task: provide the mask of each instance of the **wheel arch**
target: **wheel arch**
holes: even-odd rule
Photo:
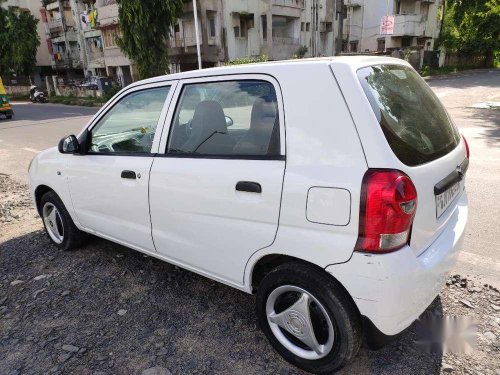
[[[54,189],[49,186],[44,184],[39,184],[36,188],[34,192],[35,202],[36,208],[39,215],[41,216],[41,209],[40,204],[42,196],[48,192],[52,191],[57,194]]]
[[[354,305],[357,306],[352,296],[341,282],[333,275],[320,266],[307,260],[284,254],[274,253],[264,255],[255,261],[252,265],[248,267],[249,271],[248,278],[248,285],[251,293],[255,293],[262,279],[273,269],[283,264],[291,262],[299,262],[311,266],[321,273],[325,274],[336,282],[343,292],[348,295]]]

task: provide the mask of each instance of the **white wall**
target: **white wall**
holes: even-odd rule
[[[1,2],[2,7],[7,8],[10,6],[13,6],[21,8],[29,9],[31,14],[39,21],[37,25],[37,30],[40,41],[40,46],[38,47],[36,56],[37,60],[36,66],[51,66],[51,60],[48,49],[46,41],[45,27],[40,18],[40,8],[43,6],[39,0],[8,0],[2,4]]]

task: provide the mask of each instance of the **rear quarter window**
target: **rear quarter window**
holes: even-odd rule
[[[450,120],[442,104],[422,78],[411,68],[400,65],[378,65],[360,69],[357,73],[360,82],[388,142],[392,150],[401,162],[409,166],[415,166],[435,160],[447,154],[459,144],[460,136],[457,130]]]

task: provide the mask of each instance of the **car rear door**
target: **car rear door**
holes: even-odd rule
[[[404,64],[395,63],[392,59],[385,63],[362,67],[347,74],[342,74],[342,67],[334,67],[334,72],[350,105],[360,135],[370,168],[388,168],[401,170],[409,176],[416,187],[418,203],[411,231],[410,247],[418,255],[427,249],[432,242],[438,237],[452,216],[464,190],[464,177],[468,164],[464,144],[460,134],[437,97],[414,69]],[[371,110],[359,111],[366,104]],[[353,95],[357,89],[358,94],[356,99]],[[354,103],[358,104],[357,110],[353,108]]]
[[[153,238],[157,251],[174,263],[233,285],[242,285],[246,262],[255,251],[271,245],[277,232],[285,162],[284,121],[282,99],[277,82],[268,76],[254,75],[238,75],[227,77],[213,77],[180,81],[175,97],[176,107],[168,116],[169,132],[164,131],[159,152],[152,166],[150,180],[150,200]]]
[[[125,91],[104,109],[96,118],[88,128],[91,139],[87,146],[87,153],[83,155],[75,154],[68,162],[65,173],[72,201],[78,221],[86,230],[121,243],[131,247],[151,251],[155,251],[151,235],[151,223],[149,213],[148,188],[149,171],[153,162],[153,157],[158,148],[163,123],[176,82],[171,81],[138,86]]]

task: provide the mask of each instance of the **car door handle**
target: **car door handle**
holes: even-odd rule
[[[128,179],[136,179],[136,173],[133,171],[129,170],[125,170],[121,172],[121,178]]]
[[[246,181],[239,181],[236,185],[236,190],[238,191],[242,191],[256,193],[260,193],[262,192],[262,188],[260,184],[256,182]]]

